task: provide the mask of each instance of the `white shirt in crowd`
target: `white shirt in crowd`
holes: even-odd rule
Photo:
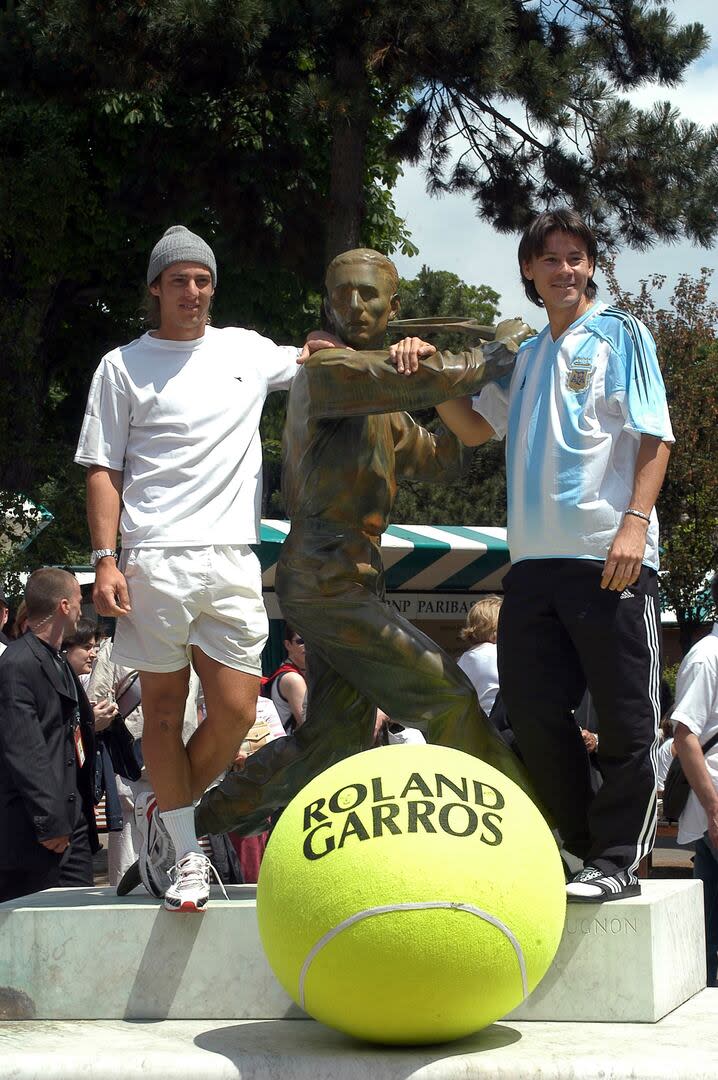
[[[221,329],[208,326],[202,338],[184,342],[156,338],[148,333],[129,344],[111,351],[102,360],[92,381],[75,461],[85,466],[97,465],[123,472],[122,542],[124,548],[221,546],[255,543],[259,538],[262,458],[259,423],[267,392],[288,387],[296,372],[297,348],[282,347],[252,331],[233,327]]]
[[[468,677],[474,686],[482,709],[488,717],[492,709],[499,689],[497,663],[497,647],[495,643],[484,642],[466,651],[458,661],[458,666]]]
[[[683,659],[677,675],[675,702],[671,717],[672,723],[682,722],[697,738],[703,747],[718,730],[718,623],[714,623],[711,633],[696,643]],[[687,844],[703,836],[707,829],[707,817],[695,793],[691,790],[685,808],[679,819],[678,843]],[[718,790],[718,743],[705,756],[705,764],[714,787]]]

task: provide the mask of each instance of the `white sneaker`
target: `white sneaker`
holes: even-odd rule
[[[203,912],[210,896],[210,875],[213,874],[227,899],[229,899],[220,878],[210,861],[205,855],[197,852],[190,852],[169,869],[171,884],[164,894],[164,905],[167,910],[178,912]]]
[[[154,793],[150,791],[141,793],[136,800],[134,810],[135,821],[140,833],[140,842],[138,858],[138,867],[143,884],[149,893],[159,898],[163,897],[171,884],[169,870],[176,861],[176,855],[173,843],[161,819]]]

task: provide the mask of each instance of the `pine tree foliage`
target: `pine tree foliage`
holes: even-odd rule
[[[331,149],[325,255],[356,245],[367,208],[362,186],[365,165],[371,162],[371,129],[378,115],[401,121],[390,148],[397,159],[425,164],[430,192],[467,191],[474,197],[478,213],[502,231],[520,230],[533,213],[556,201],[571,201],[607,241],[617,237],[639,247],[682,235],[709,246],[718,228],[718,128],[703,129],[681,118],[670,102],[670,91],[705,50],[709,39],[700,24],[680,25],[680,6],[670,0],[372,0],[310,0],[300,5],[279,0],[118,0],[28,0],[14,7],[10,38],[0,55],[11,61],[3,77],[17,86],[76,94],[95,87],[132,92],[172,93],[189,105],[198,93],[230,101],[280,97],[288,122],[311,127],[324,119]],[[624,93],[648,83],[665,87],[667,100],[645,111],[631,106]],[[22,62],[17,62],[18,45],[25,47]]]
[[[472,193],[479,214],[503,232],[521,229],[535,212],[559,201],[568,201],[591,222],[605,241],[621,239],[638,247],[684,235],[707,247],[716,234],[718,128],[705,131],[680,117],[668,101],[647,110],[636,109],[620,94],[651,81],[672,88],[706,47],[707,37],[699,25],[680,27],[668,5],[623,0],[543,0],[537,3],[482,2],[466,5],[478,19],[458,41],[452,40],[452,30],[465,30],[449,20],[438,29],[432,55],[446,58],[433,71],[429,64],[412,86],[412,103],[405,111],[403,128],[395,140],[395,150],[406,160],[426,163],[429,190],[437,194],[455,189]],[[465,63],[467,49],[478,64]]]

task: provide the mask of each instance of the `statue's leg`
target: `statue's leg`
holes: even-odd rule
[[[338,760],[368,748],[372,742],[375,708],[359,691],[334,671],[321,656],[312,652],[310,645],[307,675],[309,704],[305,723],[292,735],[271,742],[250,757],[241,771],[229,773],[220,784],[205,794],[195,812],[198,835],[208,832],[219,833],[233,830],[244,836],[265,831],[271,814],[283,806],[312,778]],[[331,624],[325,607],[322,613],[322,624],[326,627]]]
[[[366,588],[348,581],[343,591],[328,597],[306,597],[286,614],[292,624],[299,626],[307,642],[310,656],[320,653],[331,668],[398,723],[420,729],[429,742],[454,747],[484,760],[504,773],[532,795],[532,789],[522,764],[501,739],[480,708],[474,687],[454,661],[432,640]],[[322,627],[325,633],[315,639],[316,627]]]

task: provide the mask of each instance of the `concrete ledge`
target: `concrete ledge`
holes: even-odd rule
[[[528,1020],[626,1022],[655,1022],[706,987],[704,920],[701,882],[689,879],[642,880],[641,896],[602,904],[569,904],[561,943],[551,968],[536,989],[507,1019]]]
[[[165,1080],[176,1075],[201,1080],[359,1080],[604,1080],[715,1080],[718,1057],[718,989],[705,990],[657,1024],[559,1024],[503,1021],[472,1037],[442,1046],[405,1049],[365,1046],[312,1021],[225,1022],[219,1021],[0,1023],[0,1080]]]
[[[7,1019],[277,1019],[304,1015],[280,987],[268,965],[258,935],[256,915],[256,886],[228,886],[229,904],[213,887],[211,904],[203,915],[189,916],[164,911],[159,902],[143,893],[118,899],[113,888],[54,889],[0,905],[0,1018]]]
[[[53,890],[0,905],[0,1020],[52,1020],[273,1020],[305,1017],[275,980],[265,957],[258,934],[254,886],[229,887],[230,903],[214,893],[208,910],[202,916],[183,916],[167,912],[147,894],[118,898],[110,888]],[[655,1022],[706,986],[701,883],[689,880],[644,882],[642,897],[600,905],[569,905],[563,938],[554,964],[532,995],[507,1020]]]

